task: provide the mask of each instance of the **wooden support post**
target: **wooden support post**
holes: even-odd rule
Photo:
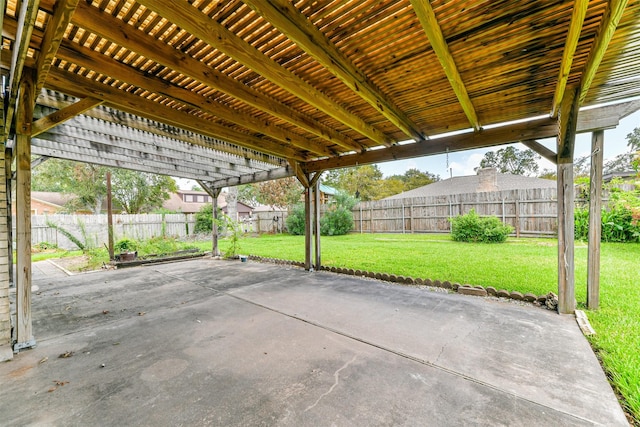
[[[590,175],[589,227],[588,242],[588,262],[587,285],[587,308],[594,310],[599,309],[600,260],[601,222],[602,185],[603,171],[603,152],[604,130],[598,130],[592,134],[592,149]]]
[[[108,246],[109,258],[111,262],[115,259],[114,250],[114,243],[113,220],[112,195],[111,178],[111,174],[109,170],[106,173],[107,197],[107,209],[108,231]]]
[[[12,200],[13,182],[12,163],[13,157],[12,150],[6,147],[5,152],[5,162],[6,196],[6,203],[7,233],[8,255],[8,265],[12,268],[9,268],[9,283],[15,285],[14,271],[13,267],[14,263],[13,250],[13,229],[12,206]]]
[[[32,330],[31,295],[32,276],[31,255],[31,198],[30,194],[31,184],[31,125],[33,117],[34,86],[35,82],[33,73],[25,70],[21,84],[16,120],[16,137],[15,146],[17,159],[16,208],[17,265],[16,284],[16,341],[14,345],[14,352],[33,347],[36,345]]]
[[[578,96],[579,88],[566,92],[561,104],[558,116],[559,132],[557,139],[558,152],[557,175],[558,222],[558,312],[562,314],[574,314],[576,305],[575,296],[574,225],[574,198],[573,171],[573,160],[579,101]]]
[[[218,226],[217,226],[219,218],[218,215],[218,198],[221,192],[221,188],[212,189],[210,196],[212,197],[212,256],[217,258],[220,254],[218,239]]]
[[[313,190],[314,198],[314,220],[315,242],[315,270],[318,271],[321,266],[321,257],[320,216],[320,193],[319,182],[320,181],[316,180]]]
[[[10,163],[11,157],[11,153],[3,150],[3,155],[8,156],[10,161],[4,161],[5,165],[0,171],[0,236],[4,236],[0,240],[2,244],[0,248],[0,362],[12,359],[13,355],[11,331],[11,315],[9,293],[11,278],[10,274],[13,270],[12,251],[11,226],[10,192],[11,186],[11,168]],[[8,163],[9,169],[5,169]]]
[[[304,192],[305,218],[305,270],[310,271],[312,270],[312,246],[311,242],[312,224],[312,220],[311,201],[312,191],[311,187],[306,186]]]

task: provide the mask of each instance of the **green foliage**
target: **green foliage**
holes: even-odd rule
[[[173,178],[166,176],[121,169],[116,169],[112,174],[112,192],[114,200],[118,202],[127,213],[132,214],[152,211],[157,208],[161,207],[165,200],[170,199],[170,194],[177,191],[177,186]]]
[[[351,211],[341,206],[337,206],[337,207],[329,209],[321,219],[320,222],[320,227],[321,235],[329,236],[342,235],[349,233],[353,227],[353,216]]]
[[[179,250],[179,246],[178,242],[175,238],[171,238],[159,236],[140,242],[136,242],[136,249],[140,254],[149,255],[165,255],[173,253]]]
[[[115,243],[114,248],[117,252],[121,253],[132,252],[136,251],[138,247],[138,242],[132,239],[126,238],[122,238]]]
[[[212,230],[213,220],[213,207],[211,204],[207,204],[202,206],[199,211],[195,215],[195,219],[194,234],[211,234]],[[222,233],[225,227],[225,224],[220,225],[219,223],[218,229],[218,233]],[[224,216],[220,208],[218,208],[218,218],[223,218]]]
[[[492,151],[487,152],[480,163],[480,168],[485,168],[492,167],[497,169],[499,173],[508,173],[518,175],[533,175],[538,172],[539,167],[536,161],[541,158],[533,151],[529,149],[525,150],[520,150],[512,146],[497,150],[496,152]]]
[[[228,216],[223,214],[222,217],[217,220],[217,226],[225,231],[229,241],[228,247],[224,254],[225,258],[235,258],[240,249],[240,239],[243,235],[242,222],[234,220]]]
[[[258,202],[268,206],[285,208],[293,205],[299,202],[303,188],[295,177],[289,177],[280,179],[263,182],[255,184],[257,189],[255,197]],[[242,197],[244,198],[249,197],[245,190]]]
[[[513,228],[502,223],[498,218],[493,216],[485,217],[481,217],[472,209],[468,214],[458,216],[454,218],[450,219],[451,225],[451,235],[454,241],[465,242],[501,243],[506,241],[508,235],[513,232]]]
[[[626,136],[628,148],[632,151],[640,151],[640,127],[637,127],[630,133]]]
[[[305,212],[304,205],[300,204],[296,204],[286,219],[286,226],[289,233],[293,235],[305,235]]]
[[[51,221],[47,221],[46,223],[48,227],[55,229],[77,246],[80,250],[85,251],[86,247],[85,244],[80,241],[80,239],[75,236],[70,232],[64,228],[56,224]]]
[[[32,250],[36,251],[40,251],[53,250],[58,249],[58,245],[51,243],[44,241],[46,242],[41,242],[37,244],[32,247]]]
[[[609,202],[603,208],[601,214],[601,241],[606,242],[640,242],[640,185],[636,182],[635,189],[630,191],[620,189],[621,181],[618,179],[610,182],[606,187],[609,191]],[[588,208],[575,209],[574,216],[575,238],[579,240],[588,240],[588,235],[589,213]]]

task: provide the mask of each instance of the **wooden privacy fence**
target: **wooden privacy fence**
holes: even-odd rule
[[[32,244],[47,242],[64,249],[77,249],[76,245],[68,239],[60,229],[68,232],[88,247],[98,247],[107,244],[108,239],[107,220],[107,215],[32,215]],[[167,236],[186,237],[194,234],[195,218],[193,214],[142,214],[138,215],[113,215],[114,241],[124,237],[141,240],[159,236]]]
[[[460,194],[453,195],[386,200],[359,203],[354,209],[354,231],[365,233],[415,233],[450,232],[449,218],[468,213],[473,209],[480,215],[491,215],[500,218],[503,222],[512,226],[516,236],[555,235],[557,231],[557,204],[556,189],[552,188],[517,190]]]

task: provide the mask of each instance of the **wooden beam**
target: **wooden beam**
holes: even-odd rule
[[[30,138],[33,108],[35,77],[34,72],[25,72],[20,83],[20,89],[16,120],[16,141],[15,148],[17,152],[16,207],[16,252],[17,256],[16,293],[16,342],[14,346],[14,352],[33,347],[36,345],[32,329],[31,296],[32,277],[31,250],[31,151]]]
[[[168,97],[245,128],[251,131],[267,135],[287,145],[293,145],[298,149],[302,149],[321,156],[333,156],[336,152],[317,142],[313,142],[291,131],[257,118],[252,115],[232,109],[221,103],[204,97],[194,92],[175,85],[165,80],[150,75],[130,66],[116,62],[101,53],[65,41],[58,52],[58,57],[88,69],[96,70],[117,80],[131,84],[162,96]]]
[[[589,2],[588,0],[576,0],[573,6],[572,15],[563,53],[563,57],[560,66],[558,80],[556,85],[551,112],[551,117],[556,117],[559,109],[561,100],[563,99],[566,86],[571,70],[574,56],[582,30]]]
[[[558,163],[573,163],[574,152],[577,127],[579,106],[578,101],[579,88],[575,88],[566,92],[560,105],[560,109],[558,113],[558,126],[557,153]]]
[[[520,141],[521,143],[537,153],[551,162],[557,165],[557,154],[548,148],[537,141],[532,139]]]
[[[52,69],[49,74],[46,85],[53,89],[76,97],[91,96],[98,98],[118,109],[167,124],[212,137],[224,139],[245,147],[279,156],[301,160],[305,160],[307,156],[289,147],[284,146],[279,143],[239,132],[227,127],[195,116],[177,109],[168,108],[160,104],[142,97],[102,84],[60,69]]]
[[[505,126],[481,130],[481,131],[434,139],[419,144],[413,143],[376,150],[371,150],[361,154],[345,155],[333,158],[306,162],[301,165],[306,173],[317,171],[396,160],[447,153],[451,152],[518,142],[524,140],[539,138],[553,137],[557,135],[558,128],[556,121],[550,118],[541,119]]]
[[[256,0],[245,0],[244,3],[248,5],[256,12],[321,64],[329,71],[408,136],[417,141],[423,141],[425,137],[414,122],[377,88],[373,84],[364,73],[360,70],[315,26],[288,0],[274,0],[267,2]]]
[[[79,0],[58,0],[55,4],[53,14],[47,23],[40,49],[36,62],[37,77],[36,82],[36,94],[38,94],[44,85],[47,75],[50,69],[71,18],[75,10]]]
[[[220,24],[187,2],[167,2],[163,0],[140,0],[139,3],[156,12],[161,16],[208,44],[215,48],[289,92],[333,118],[380,145],[390,145],[393,141],[377,129],[329,98],[326,94],[317,89]]]
[[[596,39],[590,52],[581,78],[579,100],[579,105],[583,104],[591,85],[610,42],[624,13],[629,0],[611,0],[606,3],[607,7],[604,14],[599,27]]]
[[[481,126],[474,107],[458,69],[454,59],[450,51],[430,1],[426,0],[410,0],[414,10],[420,21],[434,51],[439,60],[450,83],[472,127],[477,131]]]
[[[290,165],[294,175],[295,175],[298,180],[302,185],[302,186],[306,188],[310,186],[309,179],[308,175],[305,174],[302,169],[301,165],[297,161],[293,160],[289,160]]]
[[[160,41],[108,14],[84,2],[80,2],[72,19],[73,23],[111,41],[116,44],[129,49],[142,55],[149,59],[199,81],[214,89],[219,90],[252,106],[297,126],[349,151],[361,149],[361,145],[352,139],[336,131],[330,127],[275,100],[266,96],[262,93],[222,73]]]
[[[6,110],[5,123],[5,135],[9,135],[17,100],[19,87],[22,77],[24,65],[27,57],[30,41],[38,11],[39,0],[22,0],[18,21],[18,26],[12,54],[9,79],[9,98]],[[34,90],[30,93],[34,95]],[[3,9],[2,14],[6,13]],[[33,103],[34,99],[29,102]]]
[[[622,119],[640,110],[640,100],[631,101],[593,108],[583,109],[579,111],[578,118],[577,133],[584,133],[607,129],[613,129],[617,127]]]
[[[103,103],[103,101],[92,97],[87,97],[67,107],[57,111],[48,116],[36,120],[32,125],[32,138],[78,115]]]
[[[587,295],[587,309],[595,310],[599,308],[600,272],[600,258],[601,232],[602,220],[601,222],[603,167],[603,156],[604,132],[603,130],[592,133],[592,148],[590,174],[589,220],[588,245]]]
[[[211,182],[211,186],[214,188],[220,188],[267,181],[289,177],[295,175],[292,167],[284,167],[276,169],[237,176]]]

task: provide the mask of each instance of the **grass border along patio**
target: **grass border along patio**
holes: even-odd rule
[[[341,267],[460,283],[486,286],[539,295],[557,291],[557,241],[553,239],[509,239],[505,244],[476,244],[453,242],[448,235],[406,234],[352,234],[322,238],[322,265]],[[640,426],[640,312],[640,282],[638,272],[638,263],[640,259],[640,244],[628,243],[623,244],[603,243],[601,249],[601,309],[587,312],[588,317],[596,332],[589,340],[600,358],[616,390],[622,397],[622,404],[634,419],[635,424]],[[304,236],[263,235],[259,237],[245,237],[240,242],[240,253],[296,261],[304,261]],[[579,308],[586,308],[587,243],[576,242],[575,252],[576,284],[576,297]],[[227,250],[228,241],[221,240],[221,251]]]

